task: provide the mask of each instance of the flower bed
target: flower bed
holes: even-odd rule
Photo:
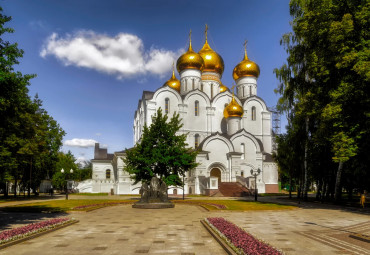
[[[125,201],[123,202],[108,202],[104,203],[92,204],[77,206],[72,208],[72,210],[79,210],[88,208],[101,207],[112,206],[122,204],[130,204],[134,202],[135,201]]]
[[[20,227],[9,230],[7,230],[0,232],[0,245],[5,243],[26,237],[27,237],[36,233],[42,232],[47,230],[55,228],[59,226],[64,225],[70,222],[74,221],[74,219],[66,218],[57,218],[55,219],[47,220],[36,223],[29,224],[25,226]]]
[[[282,253],[265,243],[255,238],[234,224],[228,221],[223,218],[206,218],[206,222],[223,237],[227,240],[226,241],[244,254],[253,255],[263,255],[267,254],[272,255],[281,255]]]
[[[218,209],[223,210],[228,208],[225,205],[213,203],[203,202],[188,201],[176,200],[172,202],[179,203],[188,204],[197,205],[201,205],[199,206],[205,205],[212,206]]]

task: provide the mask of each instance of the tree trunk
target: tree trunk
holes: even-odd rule
[[[289,199],[293,198],[292,197],[292,178],[290,174],[289,179]]]
[[[343,162],[341,161],[340,160],[337,173],[336,177],[335,190],[335,200],[337,203],[340,202],[341,196],[341,177],[343,166]]]
[[[308,184],[308,168],[307,164],[308,146],[308,135],[309,119],[307,116],[305,122],[306,128],[306,138],[305,147],[304,164],[304,181],[303,192],[303,196],[304,200],[307,200]]]
[[[14,188],[15,186],[14,193],[14,197],[17,197],[17,184],[18,184],[17,180],[17,176],[16,175],[14,182]]]
[[[316,200],[320,200],[321,196],[322,188],[322,180],[318,179],[317,182],[317,187]]]
[[[4,197],[4,198],[8,198],[8,183],[6,180],[5,182]]]
[[[32,159],[31,157],[30,166],[30,170],[29,175],[30,173],[29,179],[28,192],[28,196],[30,199],[31,187],[32,173]]]

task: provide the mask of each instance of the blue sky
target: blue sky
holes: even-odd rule
[[[43,106],[60,124],[65,131],[63,151],[71,150],[78,159],[91,159],[93,155],[93,142],[97,141],[108,148],[109,153],[133,146],[133,116],[143,90],[154,91],[170,78],[172,62],[176,60],[187,47],[189,30],[192,29],[192,42],[194,50],[199,51],[205,41],[204,28],[207,23],[209,27],[208,34],[209,45],[223,57],[226,67],[221,81],[230,88],[233,83],[232,70],[243,58],[243,40],[248,39],[248,56],[260,66],[261,72],[258,82],[258,95],[264,99],[268,106],[275,106],[278,96],[273,93],[278,83],[272,69],[282,66],[286,59],[285,51],[279,42],[283,34],[290,31],[289,0],[264,0],[224,1],[206,0],[202,1],[148,0],[127,1],[123,0],[0,0],[4,14],[14,18],[7,26],[15,28],[15,33],[7,36],[7,40],[18,43],[25,52],[20,64],[15,68],[25,74],[37,74],[37,77],[31,80],[30,95],[38,94],[43,101]]]

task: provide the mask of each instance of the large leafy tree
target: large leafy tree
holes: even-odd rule
[[[12,180],[16,187],[20,180],[24,188],[28,187],[29,194],[32,187],[35,191],[41,180],[51,175],[50,169],[53,169],[57,159],[57,153],[62,143],[62,139],[65,133],[60,127],[58,123],[42,107],[42,101],[36,96],[33,100],[28,94],[28,88],[30,81],[35,75],[24,75],[20,72],[14,70],[14,65],[20,64],[18,60],[23,56],[23,50],[19,49],[17,43],[12,44],[2,38],[7,33],[13,33],[14,30],[5,26],[6,22],[10,21],[11,17],[6,16],[2,14],[2,9],[0,6],[0,184],[7,195],[7,183]]]
[[[288,56],[287,63],[275,71],[281,83],[277,91],[282,95],[279,102],[282,109],[293,109],[293,122],[298,123],[297,119],[304,118],[308,121],[306,139],[307,151],[312,151],[311,155],[307,152],[308,168],[321,167],[321,175],[316,171],[311,171],[311,176],[315,175],[315,179],[327,182],[323,186],[330,190],[339,201],[342,188],[342,174],[344,166],[348,168],[356,162],[358,166],[365,165],[360,163],[368,160],[359,156],[368,147],[369,137],[370,97],[369,93],[370,69],[369,29],[370,23],[370,0],[290,0],[290,13],[293,18],[292,25],[293,32],[284,35],[281,42],[287,50]],[[337,166],[334,174],[323,166],[328,166],[325,155],[319,155],[314,151],[328,152],[332,153],[326,153]],[[345,164],[352,160],[351,164]]]
[[[150,127],[144,126],[143,134],[140,141],[131,149],[126,150],[126,157],[124,158],[125,170],[129,172],[136,183],[143,181],[148,181],[155,176],[161,179],[168,185],[183,185],[180,176],[184,176],[186,171],[193,169],[197,164],[195,160],[197,152],[187,147],[186,140],[186,134],[178,135],[177,133],[182,126],[179,114],[174,114],[170,120],[167,115],[163,115],[160,107],[155,116],[152,117],[152,123]]]

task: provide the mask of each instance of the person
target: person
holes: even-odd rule
[[[361,194],[360,201],[361,206],[364,208],[366,200],[366,193],[367,193],[365,190],[363,194]]]

